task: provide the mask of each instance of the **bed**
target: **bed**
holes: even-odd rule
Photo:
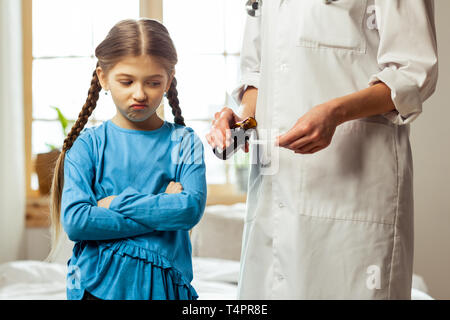
[[[232,300],[236,299],[239,270],[239,263],[245,205],[241,203],[229,206],[216,205],[207,207],[203,219],[194,229],[191,236],[193,252],[193,263],[194,279],[192,284],[199,295],[199,300]],[[70,255],[72,243],[67,239],[59,255],[54,262],[47,262],[31,260],[14,261],[0,264],[0,300],[66,300],[66,281],[67,267],[65,263]],[[412,300],[432,300],[424,281],[420,276],[414,274],[413,279]]]
[[[0,265],[0,300],[66,300],[66,279],[67,269],[65,264],[28,260],[14,261]],[[236,299],[237,284],[239,269],[239,262],[230,260],[211,258],[193,257],[194,279],[192,283],[199,295],[199,300],[232,300]],[[415,275],[413,281],[412,300],[432,300],[431,296],[427,294],[423,279]]]

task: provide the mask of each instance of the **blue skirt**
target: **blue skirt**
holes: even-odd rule
[[[197,300],[198,295],[187,279],[163,257],[151,251],[119,242],[103,244],[98,247],[97,253],[78,262],[76,267],[79,271],[80,283],[79,288],[67,288],[67,296],[69,300],[80,300],[85,296],[85,291],[97,298],[108,300]],[[90,261],[84,264],[82,261]]]

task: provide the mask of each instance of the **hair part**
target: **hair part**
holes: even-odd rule
[[[95,55],[98,60],[97,65],[107,74],[123,57],[146,55],[156,58],[163,66],[170,78],[174,73],[178,60],[175,47],[165,26],[159,22],[152,19],[142,18],[137,20],[129,19],[118,22],[109,32],[105,39],[95,48]],[[84,128],[97,104],[99,94],[102,88],[95,69],[92,77],[87,99],[79,114],[78,118],[65,139],[62,149],[55,166],[50,195],[51,242],[51,251],[46,261],[54,259],[59,248],[59,241],[62,230],[60,218],[61,214],[61,201],[64,184],[64,165],[65,155],[72,146]],[[175,123],[185,126],[178,99],[177,82],[174,76],[167,94],[167,99],[172,109]]]

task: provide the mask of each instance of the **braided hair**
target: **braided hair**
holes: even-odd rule
[[[50,253],[49,258],[54,256],[56,254],[58,238],[61,232],[61,225],[59,222],[59,218],[61,202],[62,191],[64,184],[64,166],[65,154],[71,147],[85,126],[89,118],[96,106],[99,97],[99,93],[102,89],[96,71],[94,71],[92,78],[90,87],[88,91],[88,96],[75,124],[72,127],[63,144],[62,150],[56,162],[53,178],[51,190],[50,206],[52,222],[58,219],[58,223],[54,224],[52,232],[52,249]],[[58,213],[58,217],[53,216]]]
[[[73,145],[84,128],[96,106],[99,98],[99,94],[102,89],[97,73],[98,66],[106,73],[112,69],[123,57],[147,55],[157,59],[165,69],[168,75],[174,74],[175,66],[178,61],[175,47],[165,26],[153,19],[142,18],[137,20],[130,19],[119,21],[109,32],[105,39],[95,48],[95,55],[98,60],[97,67],[93,73],[87,98],[76,121],[64,141],[60,155],[56,162],[53,178],[50,197],[50,210],[52,242],[51,252],[47,258],[48,261],[54,258],[59,248],[59,239],[62,229],[60,221],[62,192],[64,185],[64,162],[66,153]],[[174,77],[167,93],[167,98],[173,114],[175,123],[185,126],[184,120],[179,106],[178,93],[176,88],[177,82]]]
[[[167,98],[171,107],[173,116],[174,116],[174,122],[181,125],[185,126],[185,124],[183,116],[182,117],[180,106],[179,108],[178,92],[176,88],[177,82],[175,77],[174,77],[167,93]]]

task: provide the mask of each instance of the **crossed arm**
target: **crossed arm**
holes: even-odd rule
[[[178,182],[171,181],[167,187],[164,193],[171,194],[173,194],[180,193],[183,189],[182,185]],[[102,207],[108,209],[112,201],[117,196],[113,195],[115,196],[109,196],[102,199],[97,202],[97,207]]]
[[[91,240],[106,240],[133,237],[155,231],[170,231],[189,230],[198,223],[202,216],[206,202],[207,187],[206,189],[205,167],[203,159],[203,149],[195,154],[199,158],[190,163],[185,159],[192,154],[187,151],[183,155],[179,183],[171,182],[166,188],[165,192],[156,194],[141,192],[130,186],[124,189],[120,194],[107,197],[97,201],[92,185],[95,175],[95,164],[90,151],[91,147],[89,140],[79,137],[66,155],[64,166],[64,172],[65,178],[61,204],[61,220],[64,230],[72,241]]]

